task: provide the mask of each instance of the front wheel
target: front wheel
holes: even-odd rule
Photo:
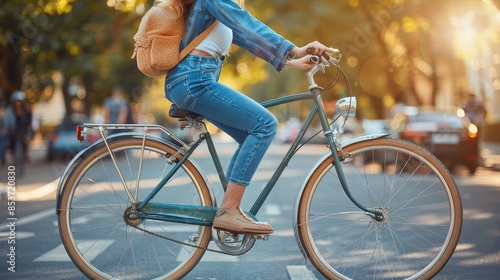
[[[143,148],[143,138],[123,137],[108,140],[109,147],[115,157],[119,172],[114,164],[107,147],[102,143],[95,146],[87,153],[81,155],[81,159],[70,171],[60,196],[59,211],[59,228],[63,244],[68,254],[76,266],[90,279],[179,279],[190,271],[202,257],[210,240],[211,232],[210,227],[177,223],[151,219],[130,219],[132,205],[123,185],[122,180],[133,196],[137,195],[137,201],[144,200],[161,180],[174,166],[170,160],[175,155],[179,156],[175,147],[158,140],[147,139]],[[180,168],[155,196],[151,201],[161,203],[173,203],[200,206],[213,206],[214,202],[204,179],[196,167],[189,161],[185,161]]]
[[[398,140],[386,138],[360,142],[345,147],[344,151],[350,154],[350,160],[342,164],[349,190],[354,198],[368,209],[375,209],[383,214],[384,220],[377,221],[355,206],[349,199],[341,187],[333,162],[333,156],[326,157],[317,167],[307,181],[297,205],[297,234],[306,254],[314,266],[328,279],[430,279],[444,267],[454,251],[460,235],[462,222],[462,209],[458,190],[448,170],[429,152],[413,144]]]

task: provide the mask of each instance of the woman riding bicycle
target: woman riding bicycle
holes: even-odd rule
[[[181,44],[181,49],[218,19],[218,24],[205,40],[201,43],[167,75],[165,83],[166,98],[181,108],[191,111],[203,116],[238,142],[239,145],[229,164],[226,175],[228,182],[227,190],[214,220],[214,228],[231,232],[268,234],[273,232],[273,228],[267,223],[256,222],[241,212],[240,205],[244,192],[275,135],[277,128],[276,118],[266,109],[258,103],[241,93],[218,82],[223,62],[231,44],[234,43],[271,64],[279,73],[285,66],[300,69],[309,69],[313,67],[306,49],[314,49],[314,54],[321,54],[329,48],[318,42],[313,42],[301,47],[296,46],[256,19],[242,7],[244,0],[208,0],[200,1],[186,0],[159,0],[158,5],[171,5],[184,9],[187,13],[187,32]]]

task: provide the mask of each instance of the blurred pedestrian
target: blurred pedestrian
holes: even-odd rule
[[[127,123],[128,116],[130,112],[129,111],[129,106],[128,102],[124,97],[124,92],[121,86],[115,86],[112,91],[112,95],[105,99],[103,106],[104,106],[104,119],[105,123],[114,124],[123,124]],[[110,132],[113,133],[121,132],[123,130],[114,130]]]
[[[6,104],[4,101],[0,101],[0,166],[2,166],[6,163],[5,158],[5,151],[7,138],[8,134],[8,130],[6,114]]]
[[[482,101],[478,99],[478,98],[474,92],[470,91],[469,91],[463,104],[463,109],[468,117],[472,123],[476,125],[479,129],[485,124],[487,111]]]
[[[22,150],[25,162],[29,162],[28,149],[28,142],[33,139],[34,135],[32,127],[32,113],[30,108],[26,101],[24,92],[20,91],[12,93],[10,100],[10,105],[7,107],[5,117],[6,117],[9,146],[11,153],[14,159],[17,145],[21,145]]]

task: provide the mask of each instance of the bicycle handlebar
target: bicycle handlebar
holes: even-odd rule
[[[336,66],[340,71],[339,63],[342,56],[340,52],[336,49],[332,48],[333,52],[329,53],[326,51],[319,55],[314,54],[314,48],[307,48],[306,52],[311,55],[310,61],[316,65],[306,74],[309,84],[309,88],[310,90],[314,88],[321,88],[314,82],[314,76],[318,70],[325,73],[325,68],[331,66]]]
[[[332,65],[337,65],[341,59],[342,55],[338,49],[330,48],[334,51],[330,54],[326,51],[324,51],[323,54],[319,55],[315,55],[314,52],[314,48],[309,48],[305,51],[309,54],[312,55],[311,60],[313,63],[317,64],[321,62]],[[323,58],[327,61],[324,61],[320,58]]]
[[[314,55],[314,48],[309,48],[305,51],[311,55],[311,60],[315,65],[306,75],[309,82],[309,90],[322,90],[323,88],[317,85],[314,80],[314,76],[318,70],[325,73],[325,68],[331,66],[335,66],[339,70],[338,74],[339,74],[343,77],[348,95],[348,97],[342,98],[337,101],[335,105],[336,111],[338,114],[344,116],[345,118],[350,117],[354,117],[356,112],[357,105],[356,104],[356,98],[350,96],[351,88],[349,80],[347,76],[341,68],[340,69],[339,63],[342,56],[339,50],[332,48],[333,52],[328,54],[327,50],[320,55]],[[334,83],[336,83],[338,76],[335,79]]]

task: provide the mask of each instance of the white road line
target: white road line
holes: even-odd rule
[[[57,179],[45,185],[35,189],[28,191],[23,192],[19,191],[17,193],[17,200],[20,201],[28,201],[38,199],[44,197],[53,193],[56,191],[59,180],[59,178],[57,178]]]
[[[115,241],[111,240],[102,239],[104,240],[88,240],[81,242],[77,241],[79,247],[81,252],[85,252],[85,259],[90,262],[92,262],[94,258],[98,256],[99,253],[107,249]],[[62,244],[35,259],[34,262],[54,262],[71,261],[64,248]]]
[[[287,271],[291,280],[318,280],[314,275],[306,266],[302,265],[300,266],[286,266]]]
[[[59,245],[53,249],[45,253],[33,260],[33,262],[71,262],[71,260],[68,255],[63,245],[61,244]]]
[[[88,240],[83,242],[78,242],[78,243],[82,251],[86,251],[86,260],[91,261],[97,256],[99,252],[106,250],[115,241],[109,240]],[[35,259],[34,262],[70,262],[71,260],[68,255],[62,244],[58,245],[58,246]],[[202,258],[201,262],[238,262],[239,260],[238,256],[233,256],[211,252],[206,252]],[[187,257],[187,253],[184,249],[180,249],[177,261],[183,261]],[[214,249],[218,249],[214,243],[210,243],[208,248]],[[88,247],[91,250],[87,250]]]
[[[55,209],[50,208],[52,209],[47,209],[31,215],[23,217],[18,218],[16,222],[16,226],[19,226],[43,219],[52,215],[56,215]],[[6,223],[0,224],[0,228],[3,228],[10,224],[7,221]]]
[[[281,210],[280,205],[274,204],[269,204],[265,206],[265,214],[271,216],[280,216],[281,214]]]
[[[31,232],[21,232],[17,231],[15,236],[15,240],[18,240],[31,238],[35,236],[35,233]],[[0,232],[0,242],[7,241],[10,235],[10,232]]]

